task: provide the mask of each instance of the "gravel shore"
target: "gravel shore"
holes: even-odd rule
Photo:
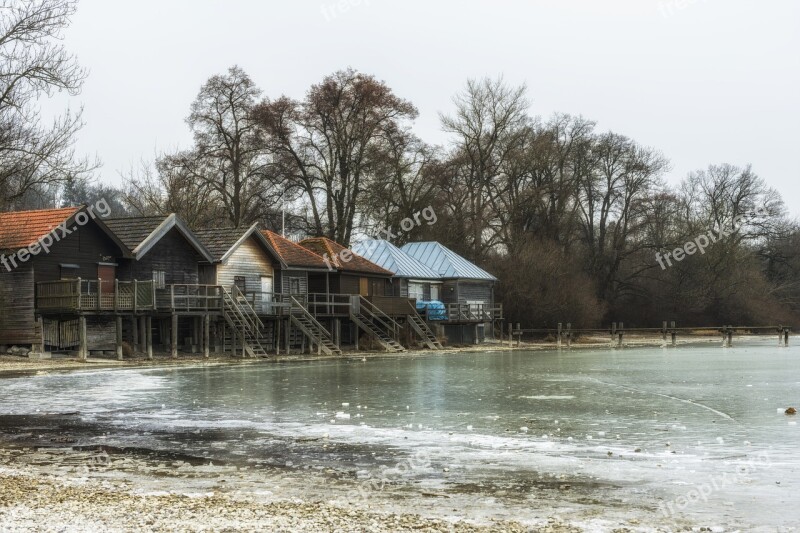
[[[407,531],[438,532],[513,532],[532,531],[558,533],[581,532],[579,528],[563,524],[554,519],[541,527],[529,528],[514,522],[499,522],[488,526],[421,517],[417,515],[378,513],[339,507],[320,502],[301,502],[289,501],[265,503],[213,493],[191,495],[169,494],[137,494],[129,490],[122,490],[108,482],[76,484],[75,480],[69,482],[49,476],[34,477],[16,472],[0,471],[0,531],[72,532],[105,531],[159,532],[164,531],[253,531],[257,530],[310,532],[333,531],[403,532]]]

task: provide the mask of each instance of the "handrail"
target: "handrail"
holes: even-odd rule
[[[328,337],[331,337],[331,333],[324,326],[318,322],[312,314],[308,312],[293,295],[288,295],[292,303],[294,309],[294,303],[300,309],[304,311],[304,315],[312,322],[312,324]],[[320,342],[322,340],[320,337]]]
[[[371,315],[371,318],[378,321],[390,334],[396,341],[399,325],[379,308],[362,296],[358,296],[361,308],[365,308],[367,312]],[[387,323],[382,319],[385,318],[390,323]]]
[[[237,298],[236,303],[240,304],[243,300],[256,332],[259,331],[265,326],[258,316],[256,311],[253,306],[251,306],[244,293],[240,290],[238,286],[234,285],[233,288],[235,295]],[[241,296],[241,300],[237,299]]]

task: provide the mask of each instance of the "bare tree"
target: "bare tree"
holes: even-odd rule
[[[396,96],[387,85],[370,76],[349,69],[334,73],[313,86],[301,102],[284,97],[273,101],[267,100],[258,106],[254,114],[264,132],[267,144],[287,181],[288,194],[300,195],[310,208],[312,218],[310,231],[348,245],[352,237],[357,217],[362,212],[364,192],[372,179],[387,179],[374,175],[377,161],[386,150],[389,135],[403,128],[403,122],[417,117],[417,110],[411,103]]]
[[[503,166],[524,140],[530,120],[527,114],[526,86],[511,87],[502,79],[492,80],[487,78],[482,80],[469,80],[464,91],[454,97],[455,115],[440,115],[443,130],[453,136],[453,153],[451,160],[463,202],[453,207],[464,211],[470,232],[470,256],[474,259],[481,259],[496,242],[496,232],[487,231],[485,221],[491,220],[494,214],[492,204],[497,194],[504,189],[499,182]]]
[[[76,158],[74,147],[75,133],[82,127],[81,113],[67,112],[48,125],[42,120],[37,102],[42,96],[49,96],[55,91],[64,91],[73,95],[80,92],[86,73],[60,43],[63,33],[76,9],[74,0],[37,0],[23,1],[5,0],[0,3],[0,192],[0,207],[18,206],[21,200],[34,191],[68,179],[84,176],[96,167],[96,163]]]

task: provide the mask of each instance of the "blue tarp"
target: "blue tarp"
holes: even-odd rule
[[[416,300],[416,308],[419,313],[431,320],[446,320],[447,318],[446,308],[444,303],[440,301],[432,301]]]

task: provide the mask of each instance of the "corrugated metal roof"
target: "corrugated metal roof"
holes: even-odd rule
[[[497,281],[497,278],[477,266],[441,244],[437,242],[418,242],[405,244],[401,250],[439,274],[442,278],[458,278]]]
[[[435,280],[442,279],[439,274],[410,256],[402,250],[386,240],[376,240],[365,241],[352,247],[353,251],[368,260],[390,271],[394,272],[395,276],[412,279]]]

